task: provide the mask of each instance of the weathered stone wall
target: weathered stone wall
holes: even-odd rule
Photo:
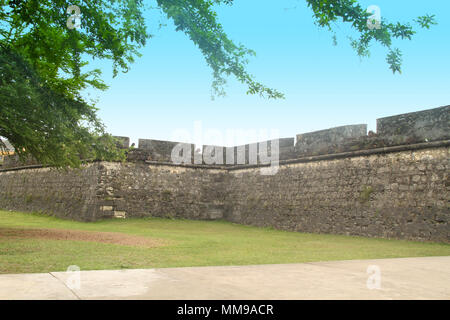
[[[140,150],[144,151],[146,155],[146,160],[165,162],[172,162],[172,151],[174,147],[181,143],[178,142],[166,141],[146,139],[139,139],[138,145]],[[191,159],[193,159],[195,145],[191,144],[183,144],[189,146],[191,154]]]
[[[268,140],[266,141],[234,147],[223,147],[224,151],[224,161],[229,166],[252,164],[265,164],[267,161],[266,157],[272,157],[272,144],[273,140]],[[280,160],[292,159],[294,156],[294,146],[295,138],[279,138],[281,139],[276,139],[278,143],[278,150],[273,150],[277,155]]]
[[[272,144],[257,144],[226,148],[218,147],[218,154],[229,165],[194,162],[196,155],[193,144],[184,144],[191,155],[192,163],[178,165],[171,163],[171,153],[177,143],[153,140],[139,140],[139,148],[127,151],[128,161],[124,163],[95,162],[85,166],[82,170],[59,171],[55,169],[41,168],[34,162],[22,163],[12,156],[0,170],[0,208],[27,211],[42,211],[66,218],[87,221],[113,217],[121,218],[151,216],[196,219],[224,219],[239,223],[273,227],[286,230],[441,241],[450,242],[449,211],[450,196],[449,165],[449,122],[450,106],[378,120],[378,132],[365,135],[366,125],[346,126],[299,136],[295,147],[293,138],[279,139],[280,167],[275,175],[261,175],[261,153],[272,153]],[[121,137],[121,147],[125,148],[130,143],[126,137]],[[228,158],[230,154],[235,157],[231,165]],[[249,154],[252,147],[256,154]],[[210,149],[205,145],[204,152]]]
[[[119,218],[151,216],[184,218],[189,219],[219,219],[223,218],[225,195],[224,191],[226,175],[226,171],[158,165],[149,165],[141,163],[124,163],[96,162],[79,169],[66,171],[47,168],[35,168],[5,171],[0,171],[0,208],[23,211],[38,211],[48,213],[63,218],[86,221],[94,221],[99,219],[115,217]]]
[[[118,148],[124,149],[128,149],[130,146],[130,138],[128,137],[118,136],[114,136],[115,139],[117,139],[117,144]]]
[[[219,219],[223,217],[225,195],[224,191],[226,175],[225,171],[162,165],[135,163],[110,163],[102,162],[99,166],[99,183],[97,191],[98,206],[106,215],[120,217],[142,217],[146,216],[169,217],[192,219]]]
[[[115,217],[136,217],[151,216],[196,219],[224,219],[238,223],[273,227],[285,230],[413,239],[450,242],[449,218],[450,182],[448,174],[450,165],[449,143],[439,146],[414,150],[388,151],[381,149],[370,154],[357,155],[353,154],[343,155],[335,159],[316,157],[300,159],[298,163],[283,162],[275,175],[262,175],[259,167],[216,169],[137,163],[117,163],[99,162],[90,164],[80,170],[65,171],[47,168],[40,168],[0,171],[0,208],[25,211],[43,211],[60,217],[86,221]]]
[[[365,123],[360,125],[352,125],[344,126],[297,135],[297,141],[295,147],[295,151],[299,154],[313,154],[319,152],[324,149],[328,149],[330,145],[335,145],[341,143],[347,139],[358,138],[367,135],[367,126]]]
[[[0,172],[0,208],[23,211],[37,211],[50,213],[63,218],[86,221],[93,221],[103,217],[98,211],[96,193],[98,182],[99,171],[96,163],[92,163],[80,169],[67,171],[50,168],[34,168],[19,170],[4,171]]]
[[[229,171],[231,176],[227,190],[229,207],[225,218],[233,222],[260,226],[271,226],[279,229],[317,233],[347,234],[364,236],[402,238],[422,240],[450,241],[449,210],[450,192],[450,182],[448,174],[450,168],[449,147],[440,148],[377,154],[330,160],[314,161],[282,165],[275,176],[260,175],[259,168],[253,168]]]
[[[404,114],[377,119],[377,135],[386,137],[391,143],[399,144],[406,143],[413,143],[449,139],[450,139],[450,106],[445,106],[439,108]]]
[[[227,148],[221,146],[207,145],[203,145],[202,152],[202,154],[197,154],[195,160],[196,163],[211,165],[211,164],[226,165],[227,163]]]

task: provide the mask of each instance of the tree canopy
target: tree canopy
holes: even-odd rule
[[[82,16],[80,28],[69,28],[74,12],[68,9],[74,2],[63,0],[0,0],[0,136],[6,137],[22,157],[29,153],[42,163],[58,166],[78,166],[81,159],[123,159],[123,155],[114,148],[114,140],[106,133],[93,105],[85,101],[81,95],[82,90],[91,87],[101,90],[107,89],[98,69],[88,70],[88,59],[105,59],[113,62],[114,76],[121,72],[126,72],[150,37],[144,17],[145,6],[143,0],[78,0],[75,4],[80,8]],[[247,87],[247,94],[256,94],[269,99],[284,98],[283,93],[258,82],[247,70],[246,66],[255,52],[230,40],[217,18],[217,7],[221,5],[232,5],[234,0],[156,0],[157,5],[165,16],[173,21],[177,31],[184,32],[200,50],[212,72],[213,78],[212,87],[215,95],[223,95],[227,77],[233,76]],[[401,51],[392,47],[393,39],[411,39],[416,32],[411,24],[382,20],[378,28],[368,28],[367,21],[371,15],[355,0],[305,0],[312,10],[314,23],[333,32],[333,25],[339,22],[351,25],[357,37],[350,42],[359,56],[368,56],[370,44],[377,42],[387,48],[387,62],[393,73],[401,71]],[[412,21],[419,27],[428,28],[435,23],[434,16],[424,15]]]
[[[0,93],[1,100],[0,107],[0,136],[7,137],[14,147],[17,154],[23,158],[32,156],[42,163],[60,166],[79,166],[82,160],[118,160],[123,159],[123,154],[115,147],[116,143],[112,137],[104,132],[103,127],[96,116],[95,109],[77,97],[70,97],[50,88],[21,56],[9,48],[0,48],[0,74],[1,78]]]

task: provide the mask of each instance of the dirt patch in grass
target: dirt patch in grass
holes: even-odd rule
[[[0,228],[0,241],[4,240],[23,239],[63,240],[96,242],[103,243],[130,246],[152,248],[162,246],[166,244],[163,240],[146,237],[113,232],[98,232],[77,230],[57,229],[31,229],[9,228]]]

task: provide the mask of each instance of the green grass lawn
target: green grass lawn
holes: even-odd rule
[[[450,244],[380,239],[347,236],[308,234],[245,226],[219,221],[200,221],[174,220],[154,218],[118,220],[107,220],[91,223],[74,222],[37,214],[0,211],[0,228],[40,228],[116,232],[159,239],[165,241],[166,245],[154,248],[135,247],[82,241],[29,239],[7,239],[0,237],[0,273],[29,273],[59,271],[65,271],[71,265],[77,265],[83,270],[198,266],[272,264],[340,260],[434,256],[450,256]]]

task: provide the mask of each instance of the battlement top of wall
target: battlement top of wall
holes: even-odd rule
[[[363,129],[367,129],[367,124],[358,124],[354,125],[349,125],[339,126],[331,128],[325,129],[309,132],[298,134],[297,137],[307,136],[320,135],[331,133],[337,133],[345,135],[351,135],[363,133],[364,135],[368,132]]]
[[[129,161],[141,161],[172,162],[172,154],[176,146],[183,145],[182,154],[190,153],[192,161],[202,158],[206,151],[227,165],[241,164],[241,160],[247,164],[260,158],[273,153],[278,155],[280,160],[286,160],[297,159],[305,157],[341,153],[345,152],[438,141],[450,140],[450,105],[437,108],[391,116],[377,119],[377,133],[367,132],[367,124],[348,125],[299,134],[294,138],[278,138],[278,150],[274,150],[272,140],[230,147],[218,146],[196,146],[195,144],[151,139],[139,139],[138,148],[127,151]],[[23,164],[15,157],[5,157],[2,168],[13,167],[19,167]],[[118,140],[118,147],[128,150],[130,143],[130,138],[121,136],[115,136]]]
[[[450,105],[446,105],[448,106],[443,106],[435,108],[423,110],[400,114],[378,118],[377,121],[383,121],[397,118],[398,119],[414,118],[416,119],[433,117],[433,119],[439,118],[439,115],[444,115],[449,112],[450,112]]]
[[[278,139],[278,154],[280,160],[296,159],[308,156],[314,156],[402,145],[450,139],[450,105],[438,108],[398,115],[377,119],[377,133],[367,133],[367,124],[360,124],[340,126],[327,129],[299,134],[294,138],[284,138]],[[202,154],[209,153],[219,159],[223,159],[222,163],[229,163],[230,159],[234,159],[235,163],[241,161],[248,163],[265,154],[272,153],[272,144],[270,139],[269,141],[260,142],[231,147],[206,145],[199,147]],[[178,142],[146,139],[139,139],[139,146],[150,160],[171,162],[171,152]],[[193,144],[185,144],[192,149],[193,156],[198,155]]]
[[[118,147],[122,149],[128,149],[130,146],[130,139],[129,137],[121,136],[112,136],[119,141],[117,144]]]
[[[346,138],[356,138],[367,135],[367,124],[359,124],[355,125],[350,125],[342,126],[311,132],[296,135],[297,144],[308,144],[315,143],[323,141],[332,142],[336,142],[342,140]]]
[[[450,137],[450,106],[444,106],[438,108],[386,117],[377,119],[377,134],[397,143],[405,143],[409,141],[422,142],[449,139]]]

